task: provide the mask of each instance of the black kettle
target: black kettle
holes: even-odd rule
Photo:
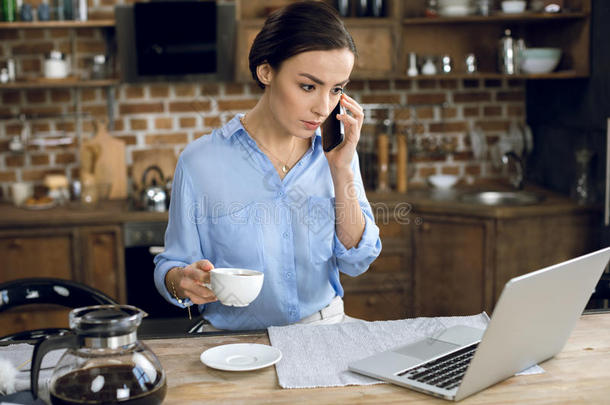
[[[147,167],[143,173],[141,183],[143,188],[141,196],[141,206],[146,210],[151,211],[162,212],[166,211],[169,205],[169,195],[166,189],[162,185],[158,185],[156,179],[153,178],[150,185],[147,185],[147,175],[152,171],[158,174],[162,184],[166,182],[162,171],[157,165]]]

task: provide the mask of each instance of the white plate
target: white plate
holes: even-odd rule
[[[209,367],[226,371],[245,371],[254,370],[270,366],[276,363],[282,358],[282,354],[280,350],[271,346],[259,344],[245,343],[239,344],[232,344],[216,346],[205,351],[200,355],[200,360]]]
[[[44,210],[49,209],[55,207],[57,203],[54,201],[50,201],[52,202],[33,204],[27,204],[25,203],[20,206],[22,207],[29,210]]]

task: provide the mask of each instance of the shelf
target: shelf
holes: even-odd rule
[[[566,12],[564,13],[532,13],[504,14],[500,13],[487,16],[470,15],[466,16],[448,17],[433,17],[435,18],[423,17],[407,18],[403,19],[403,25],[445,24],[464,23],[479,23],[483,24],[487,23],[504,22],[516,22],[520,23],[559,20],[579,19],[586,18],[589,14],[585,12]]]
[[[4,83],[0,84],[0,90],[7,89],[29,89],[52,88],[72,88],[77,87],[81,88],[94,87],[105,87],[118,85],[120,81],[117,79],[89,80],[83,80],[75,78],[71,80],[67,79],[52,80],[48,79],[39,81],[20,81],[9,83]]]
[[[342,18],[343,22],[348,26],[359,26],[372,25],[374,26],[391,24],[395,22],[395,19],[386,17],[380,17],[376,18],[372,17],[360,17],[362,18],[354,17],[348,17],[346,18]]]
[[[431,79],[471,79],[469,80],[485,79],[562,79],[585,78],[589,76],[585,73],[578,73],[573,70],[567,70],[541,74],[517,74],[511,75],[493,72],[482,72],[474,74],[462,73],[439,74],[431,75],[425,75],[421,74],[416,76],[411,76],[403,75],[396,78],[399,79],[424,80]]]
[[[0,22],[0,30],[5,29],[44,29],[67,28],[90,28],[111,27],[115,27],[115,21],[110,19],[106,20],[99,20],[77,21],[42,21],[24,22],[20,21],[14,22]]]

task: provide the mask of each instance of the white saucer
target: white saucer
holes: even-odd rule
[[[276,363],[282,358],[282,354],[280,350],[271,346],[259,344],[245,343],[240,344],[230,344],[217,346],[204,351],[200,356],[200,360],[209,367],[226,371],[245,371],[254,370],[270,366]]]

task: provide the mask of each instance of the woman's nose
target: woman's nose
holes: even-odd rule
[[[327,96],[321,96],[313,110],[316,114],[322,117],[327,117],[332,111],[334,107],[332,104],[333,100],[331,100],[331,97]]]

